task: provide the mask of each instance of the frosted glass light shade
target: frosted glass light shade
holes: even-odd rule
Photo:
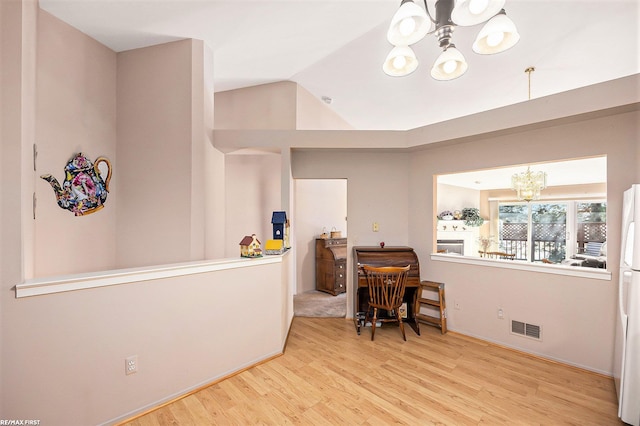
[[[512,20],[502,12],[493,18],[482,28],[473,44],[473,51],[480,54],[493,54],[502,52],[512,47],[519,41],[520,37]]]
[[[393,48],[385,60],[383,67],[383,71],[390,76],[405,76],[415,71],[418,66],[418,62],[415,54],[411,48],[407,46],[398,46]]]
[[[478,24],[486,21],[501,11],[505,4],[505,0],[458,0],[451,14],[451,18],[456,25],[463,26],[469,26]]]
[[[463,55],[456,49],[454,45],[449,45],[440,55],[435,62],[431,71],[431,76],[437,80],[451,80],[459,77],[465,73],[468,67],[468,65]]]
[[[387,38],[390,43],[396,46],[407,46],[415,43],[421,40],[430,30],[431,22],[423,8],[417,5],[411,0],[403,0],[401,5],[392,18],[389,29],[387,33]]]
[[[546,182],[547,176],[545,172],[532,172],[529,166],[526,172],[512,175],[512,189],[517,192],[517,198],[528,202],[534,200],[540,199],[540,191],[546,188]]]

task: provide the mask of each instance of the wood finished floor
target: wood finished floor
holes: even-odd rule
[[[437,328],[421,325],[422,336],[418,336],[407,326],[407,342],[403,341],[397,327],[377,329],[375,341],[371,342],[368,328],[358,337],[352,322],[343,318],[305,318],[295,317],[284,355],[236,375],[129,422],[127,426],[168,425],[380,425],[397,424],[420,425],[623,425],[617,417],[617,402],[613,379],[523,354],[454,333],[441,334]]]

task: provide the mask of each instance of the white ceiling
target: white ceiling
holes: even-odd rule
[[[607,183],[607,172],[606,157],[594,157],[581,159],[553,162],[518,165],[510,167],[506,167],[471,171],[462,173],[438,175],[438,183],[478,190],[489,190],[510,188],[512,175],[525,172],[528,166],[532,172],[547,172],[547,187],[557,186],[602,183]]]
[[[405,130],[528,100],[528,77],[524,70],[531,65],[537,70],[531,74],[531,97],[536,98],[630,75],[640,73],[640,2],[636,0],[507,0],[505,9],[518,28],[522,40],[513,48],[498,55],[482,56],[471,52],[471,43],[482,25],[456,28],[453,41],[469,62],[468,72],[458,79],[447,82],[434,81],[428,73],[439,51],[433,34],[413,46],[420,62],[419,69],[407,77],[395,78],[384,75],[381,65],[392,46],[386,41],[386,31],[392,15],[400,4],[400,0],[286,0],[40,0],[41,7],[116,51],[122,51],[185,38],[203,39],[214,53],[214,88],[220,91],[285,80],[297,82],[320,99],[325,95],[333,99],[332,108],[357,130]],[[430,11],[434,12],[434,0],[428,0]]]

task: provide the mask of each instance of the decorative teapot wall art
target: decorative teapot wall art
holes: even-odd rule
[[[98,157],[94,164],[86,157],[82,153],[78,153],[68,162],[65,168],[65,178],[61,185],[51,174],[46,174],[39,177],[50,183],[54,190],[58,205],[62,208],[72,211],[76,216],[80,216],[93,213],[103,208],[106,200],[112,171],[110,161],[104,157]],[[103,180],[99,166],[100,162],[107,164],[107,178]]]

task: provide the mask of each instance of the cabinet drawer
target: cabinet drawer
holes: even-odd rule
[[[338,238],[334,239],[328,239],[324,240],[325,242],[325,247],[334,246],[338,246],[345,245],[345,247],[347,243],[347,239],[345,238]]]
[[[346,291],[346,262],[336,262],[335,267],[335,281],[334,288],[336,292],[342,292]]]

